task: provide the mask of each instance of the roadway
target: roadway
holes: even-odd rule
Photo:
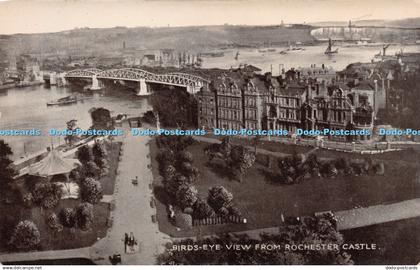
[[[94,245],[91,253],[93,261],[98,264],[109,264],[108,256],[117,253],[122,255],[122,260],[123,264],[136,265],[155,264],[157,255],[163,252],[165,243],[168,242],[169,237],[159,231],[158,224],[152,222],[152,215],[156,215],[156,209],[150,206],[150,202],[153,196],[152,190],[150,189],[153,179],[152,173],[148,166],[150,162],[148,142],[151,138],[141,136],[137,137],[126,135],[123,139],[123,154],[118,169],[120,173],[117,178],[114,196],[115,208],[112,214],[113,223],[106,236]],[[134,254],[124,254],[124,234],[132,232],[139,243],[140,251]],[[136,175],[139,178],[138,185],[134,186],[131,181]]]

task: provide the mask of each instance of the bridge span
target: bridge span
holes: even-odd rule
[[[138,82],[137,95],[150,95],[152,92],[150,86],[151,83],[176,86],[185,88],[189,93],[194,94],[198,92],[203,87],[208,87],[210,81],[199,76],[186,73],[176,72],[161,74],[154,73],[136,68],[123,68],[104,70],[93,68],[89,69],[78,69],[67,72],[64,76],[67,79],[91,79],[92,83],[91,90],[100,89],[100,80],[127,81],[131,81]]]

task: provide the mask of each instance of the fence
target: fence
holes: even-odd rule
[[[371,142],[361,143],[347,142],[326,140],[306,139],[298,138],[300,139],[288,138],[271,137],[263,140],[267,141],[271,141],[291,145],[291,144],[296,145],[314,147],[331,150],[347,152],[353,152],[365,154],[375,154],[405,149],[414,148],[420,149],[420,143],[402,142]]]
[[[193,222],[193,226],[201,226],[214,225],[227,224],[231,223],[233,224],[246,223],[246,219],[239,216],[230,215],[225,217],[219,216],[202,219],[194,219]]]

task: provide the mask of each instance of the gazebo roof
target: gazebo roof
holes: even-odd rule
[[[44,177],[68,173],[78,166],[81,163],[76,159],[71,159],[63,158],[59,152],[55,150],[51,150],[48,154],[44,159],[34,164],[29,167],[29,174]]]

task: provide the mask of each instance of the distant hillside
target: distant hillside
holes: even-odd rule
[[[311,27],[307,26],[284,27],[280,26],[236,26],[225,25],[219,26],[176,27],[156,28],[148,28],[144,27],[134,28],[119,27],[103,29],[93,29],[85,28],[55,33],[35,34],[19,34],[7,36],[0,36],[0,49],[4,49],[6,52],[15,54],[22,53],[53,53],[58,51],[75,52],[81,52],[89,54],[95,54],[113,51],[121,49],[125,43],[126,48],[141,49],[152,49],[171,48],[181,50],[188,50],[199,51],[226,46],[255,46],[281,44],[292,42],[312,42],[313,38],[310,34]]]
[[[420,28],[420,17],[416,17],[418,18],[412,18],[397,20],[364,20],[352,21],[352,24],[356,25],[371,26],[388,26],[397,27],[416,28]],[[313,23],[310,25],[317,26],[329,26],[333,25],[340,26],[348,26],[349,22],[347,21],[327,21],[325,22],[319,22]]]

